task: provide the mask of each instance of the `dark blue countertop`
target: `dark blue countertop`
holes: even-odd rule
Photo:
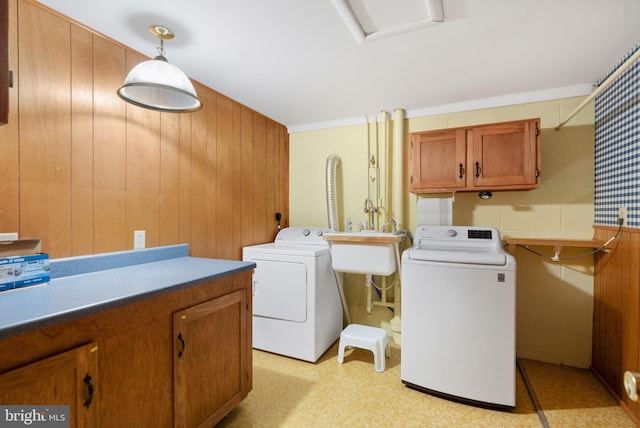
[[[189,257],[187,244],[172,246],[51,260],[50,265],[51,280],[49,284],[24,288],[0,293],[0,339],[44,328],[153,297],[215,280],[237,273],[255,268],[255,263],[229,260]]]

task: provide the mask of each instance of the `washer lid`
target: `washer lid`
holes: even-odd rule
[[[435,248],[431,247],[427,249],[414,248],[407,250],[410,260],[421,261],[427,261],[466,264],[491,265],[502,266],[507,265],[507,257],[504,252],[492,251],[483,251],[460,248]]]

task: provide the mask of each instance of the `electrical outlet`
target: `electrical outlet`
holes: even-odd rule
[[[145,248],[145,244],[146,234],[144,230],[138,230],[134,231],[134,249],[141,249]]]
[[[618,218],[623,220],[621,226],[626,226],[627,224],[627,208],[625,207],[620,207],[619,209]]]

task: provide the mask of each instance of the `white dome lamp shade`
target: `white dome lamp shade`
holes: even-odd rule
[[[120,97],[130,103],[145,108],[165,112],[192,112],[200,109],[202,105],[190,80],[179,68],[169,63],[164,56],[164,40],[172,39],[175,35],[165,27],[157,25],[151,25],[148,30],[155,36],[160,39],[159,55],[152,59],[136,65],[128,74],[123,85],[117,92]]]

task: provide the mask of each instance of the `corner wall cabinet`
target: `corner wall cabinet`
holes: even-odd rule
[[[537,188],[539,184],[540,160],[539,119],[524,120],[467,127],[410,133],[409,174],[409,190],[414,193],[427,193],[488,190],[524,190]]]

